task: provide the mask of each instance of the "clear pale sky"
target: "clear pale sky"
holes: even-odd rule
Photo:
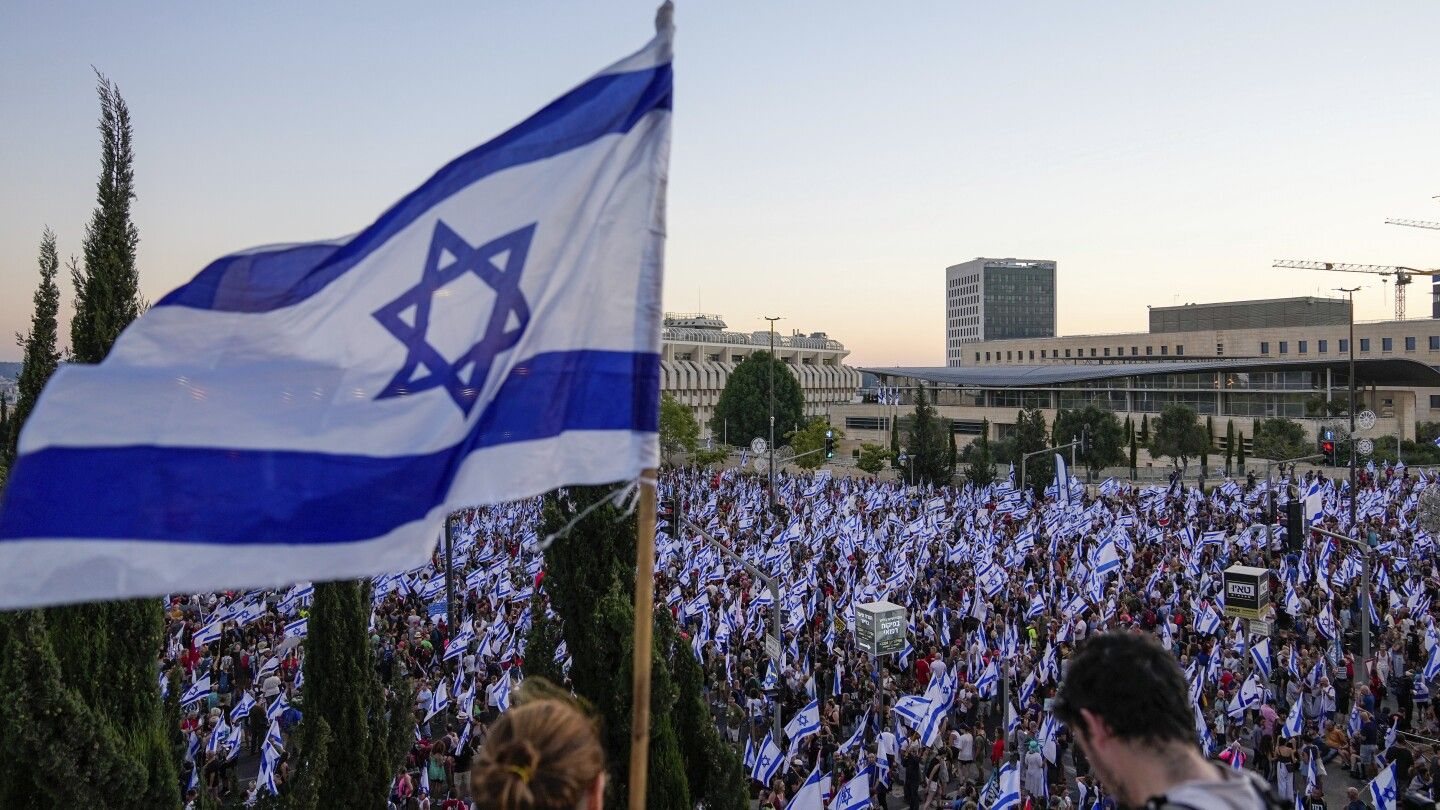
[[[1060,333],[1144,330],[1146,305],[1316,293],[1359,280],[1358,317],[1390,317],[1389,289],[1378,278],[1268,269],[1276,257],[1435,267],[1440,263],[1440,232],[1383,225],[1385,216],[1440,220],[1440,55],[1434,47],[1440,6],[1431,2],[1331,3],[807,2],[679,0],[666,306],[720,312],[735,330],[763,329],[762,314],[782,314],[781,329],[825,330],[851,348],[855,365],[943,365],[943,268],[978,255],[1058,260]],[[593,72],[643,44],[652,33],[654,0],[587,2],[81,3],[8,0],[0,12],[0,360],[19,359],[9,335],[28,326],[40,233],[47,223],[58,232],[62,257],[79,251],[99,165],[92,63],[118,82],[134,117],[142,287],[153,301],[226,252],[261,244],[327,238],[355,232],[450,158],[504,130]],[[1411,315],[1429,314],[1428,287],[1411,286]]]

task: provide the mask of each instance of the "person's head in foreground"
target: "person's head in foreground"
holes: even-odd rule
[[[605,788],[604,755],[595,723],[574,699],[544,681],[528,679],[515,700],[515,705],[493,724],[472,768],[472,791],[478,810],[602,810]]]
[[[1201,754],[1186,679],[1172,655],[1147,635],[1125,632],[1111,632],[1092,637],[1078,648],[1062,686],[1053,713],[1070,728],[1105,789],[1124,806],[1138,808],[1154,801],[1156,806],[1179,805],[1201,810],[1220,808],[1251,810],[1264,806],[1268,786],[1256,774],[1217,767]]]

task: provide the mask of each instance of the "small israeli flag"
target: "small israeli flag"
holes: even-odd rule
[[[1395,810],[1399,803],[1399,789],[1396,783],[1395,765],[1391,763],[1384,768],[1369,784],[1369,791],[1375,810]]]
[[[1015,810],[1021,806],[1020,783],[1019,771],[1015,763],[1007,763],[1000,769],[997,781],[998,789],[996,801],[991,806],[990,810]]]
[[[663,245],[672,87],[671,26],[666,5],[649,45],[588,79],[512,129],[449,163],[352,238],[257,248],[218,259],[128,327],[101,365],[66,364],[53,376],[26,424],[0,512],[0,609],[283,584],[306,578],[333,580],[411,569],[427,560],[446,514],[460,507],[523,499],[559,486],[630,480],[657,463]]]
[[[868,770],[864,770],[846,783],[830,803],[830,810],[867,810],[871,807],[870,796],[870,782]]]

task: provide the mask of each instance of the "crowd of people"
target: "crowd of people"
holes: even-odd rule
[[[1109,630],[1146,635],[1172,654],[1185,679],[1193,738],[1207,760],[1264,776],[1279,801],[1293,807],[1357,809],[1373,779],[1393,779],[1398,792],[1433,793],[1440,725],[1430,695],[1440,671],[1440,637],[1431,608],[1440,580],[1432,539],[1418,524],[1419,496],[1432,479],[1399,466],[1361,470],[1352,508],[1349,482],[1314,471],[1275,483],[1244,476],[1212,486],[1052,483],[1041,496],[1021,491],[1011,474],[986,487],[927,487],[829,474],[778,475],[773,499],[765,478],[730,470],[673,469],[660,477],[661,499],[680,507],[657,528],[656,603],[671,610],[705,673],[706,698],[721,732],[743,758],[756,802],[776,810],[817,797],[831,807],[997,807],[1110,808],[1123,796],[1122,776],[1105,772],[1076,739],[1060,688],[1084,640]],[[545,610],[539,500],[466,511],[458,519],[454,556],[459,626],[446,625],[444,562],[374,579],[371,639],[385,683],[414,683],[415,745],[390,797],[394,806],[464,808],[481,786],[471,783],[472,767],[523,680],[524,643],[532,609]],[[192,766],[185,774],[191,795],[285,790],[290,733],[305,711],[300,700],[309,585],[279,591],[173,596],[166,608],[170,643],[160,674],[165,687],[180,690]],[[1225,614],[1222,570],[1236,563],[1268,569],[1274,604],[1267,634]],[[872,659],[855,643],[856,607],[881,600],[904,608],[909,621],[900,653]],[[1318,513],[1316,525],[1357,538],[1353,544],[1265,523],[1273,493],[1278,504],[1302,496]],[[781,610],[780,661],[765,648],[774,610]],[[1362,657],[1359,630],[1368,619],[1373,655]],[[746,560],[749,570],[715,547],[720,543]],[[1359,596],[1368,570],[1372,606]]]

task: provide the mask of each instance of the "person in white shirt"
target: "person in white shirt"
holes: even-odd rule
[[[974,744],[974,738],[969,728],[962,726],[954,739],[953,746],[955,750],[959,780],[963,783],[970,784],[978,781],[978,772],[976,768]]]

